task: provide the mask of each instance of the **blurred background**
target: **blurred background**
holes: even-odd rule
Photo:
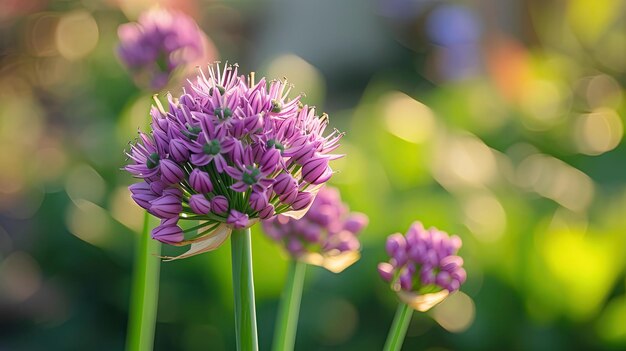
[[[214,44],[216,57],[238,63],[243,71],[275,78],[288,77],[298,91],[308,92],[305,101],[330,114],[332,126],[346,132],[341,150],[348,155],[333,165],[339,171],[331,180],[352,210],[368,213],[371,225],[361,234],[363,259],[338,276],[315,266],[308,269],[296,346],[298,350],[381,350],[395,310],[396,298],[378,276],[375,264],[385,259],[384,240],[391,232],[404,232],[415,219],[461,236],[468,280],[460,292],[426,314],[414,315],[404,350],[595,350],[626,349],[626,146],[623,139],[626,110],[626,2],[619,0],[483,0],[449,1],[421,0],[219,1],[172,0],[161,3],[192,15]],[[122,170],[126,145],[148,123],[151,94],[139,90],[116,56],[117,26],[135,19],[153,3],[146,0],[0,0],[0,350],[119,350],[124,348],[134,248],[143,216],[125,188],[134,180]],[[227,244],[215,252],[162,265],[160,298],[155,350],[234,350],[230,249]],[[269,349],[278,299],[286,273],[286,255],[256,228],[253,246],[261,349]]]

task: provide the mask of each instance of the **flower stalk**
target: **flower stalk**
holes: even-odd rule
[[[159,257],[161,250],[161,243],[155,240],[152,240],[149,234],[150,224],[150,214],[146,212],[144,217],[143,228],[140,236],[133,277],[131,301],[127,341],[126,350],[139,351],[147,351],[152,350],[154,339],[155,324],[157,312],[160,268],[160,261]]]
[[[390,330],[383,351],[400,351],[405,338],[406,333],[414,310],[405,303],[400,302],[396,311],[396,313]]]
[[[258,341],[253,276],[250,227],[245,229],[234,230],[231,237],[232,273],[235,310],[235,330],[237,350],[254,351],[258,351]]]
[[[301,300],[306,269],[307,264],[298,260],[292,259],[290,262],[285,288],[282,294],[278,310],[278,318],[276,323],[273,344],[273,351],[289,351],[294,349]]]

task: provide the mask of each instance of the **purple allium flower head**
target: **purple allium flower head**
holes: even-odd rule
[[[168,83],[174,71],[180,68],[184,70],[189,67],[194,67],[201,62],[206,62],[215,59],[216,54],[213,45],[192,18],[180,12],[167,10],[162,8],[155,8],[142,14],[139,18],[137,23],[128,23],[121,25],[118,29],[118,34],[120,41],[118,52],[121,61],[133,74],[140,83],[145,81],[153,90],[160,90]]]
[[[431,293],[443,290],[450,292],[457,291],[466,279],[466,273],[463,267],[463,259],[456,254],[461,245],[461,239],[457,236],[450,236],[446,233],[433,228],[426,230],[420,222],[414,222],[405,236],[398,233],[389,236],[386,243],[386,250],[390,258],[389,262],[383,262],[378,265],[378,270],[382,278],[391,284],[392,288],[397,291],[412,292],[418,294]]]
[[[240,76],[236,65],[216,65],[208,67],[208,74],[200,69],[196,78],[178,99],[167,95],[167,112],[160,100],[156,99],[156,105],[151,110],[152,123],[150,133],[141,133],[128,152],[129,163],[124,169],[143,181],[130,187],[133,199],[140,205],[161,219],[200,220],[213,230],[240,228],[251,225],[259,219],[270,219],[282,214],[301,218],[313,202],[318,191],[333,174],[328,162],[342,156],[333,154],[343,134],[335,131],[327,134],[328,117],[315,115],[315,109],[300,103],[300,96],[289,97],[291,86],[285,81],[255,81],[254,76]],[[323,224],[316,224],[325,234],[316,236],[308,227],[306,238],[323,238],[323,250],[358,251],[358,241],[350,236],[361,230],[366,222],[366,217],[359,215],[350,217],[338,194],[320,196],[320,209],[310,221],[323,217]],[[193,243],[210,234],[202,225],[196,236],[183,241]],[[303,247],[309,249],[310,245],[303,242]]]
[[[347,252],[358,252],[360,245],[356,236],[367,224],[367,218],[364,214],[356,213],[350,213],[347,207],[341,200],[338,190],[334,188],[324,187],[319,192],[314,200],[310,197],[302,195],[307,193],[298,193],[298,198],[294,204],[298,206],[305,205],[312,200],[311,208],[302,218],[298,220],[281,215],[262,222],[265,233],[273,239],[283,244],[288,252],[296,259],[313,253],[325,256],[334,256]],[[358,226],[353,223],[358,217]]]

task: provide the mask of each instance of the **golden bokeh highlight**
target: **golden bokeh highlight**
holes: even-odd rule
[[[522,121],[527,128],[531,130],[544,130],[551,127],[564,118],[569,98],[569,93],[555,82],[547,80],[533,80],[528,84],[521,97],[521,107],[524,112]]]
[[[492,150],[480,139],[470,134],[460,135],[451,135],[442,137],[438,142],[437,149],[433,157],[433,175],[438,182],[443,186],[450,189],[462,187],[481,187],[493,181],[496,176],[497,167],[496,158]]]
[[[71,200],[75,203],[82,200],[87,200],[96,203],[100,203],[105,195],[106,189],[106,185],[105,181],[95,169],[86,164],[80,164],[71,169],[66,179],[65,186],[66,191]]]
[[[517,167],[516,175],[517,183],[528,190],[533,191],[544,197],[552,199],[561,205],[573,211],[580,212],[587,210],[591,203],[595,192],[595,186],[592,179],[579,170],[554,157],[543,154],[533,154],[524,159]]]
[[[401,92],[392,92],[384,96],[382,102],[385,123],[389,132],[398,137],[409,142],[418,144],[426,141],[432,137],[436,127],[436,123],[434,115],[430,108],[420,102]]]
[[[38,13],[28,18],[28,22],[26,26],[27,30],[25,37],[26,39],[26,45],[30,52],[39,57],[46,57],[59,54],[58,53],[55,43],[55,36],[54,36],[59,20],[59,15],[51,12],[41,12],[43,13]]]
[[[430,313],[437,323],[449,332],[458,333],[465,331],[471,326],[475,319],[475,304],[471,297],[461,291],[455,292],[457,293],[452,294],[441,303],[433,308]]]
[[[577,144],[578,150],[583,153],[589,155],[598,155],[612,150],[619,145],[622,139],[624,130],[622,122],[619,116],[614,110],[606,108],[600,108],[591,113],[580,116],[576,121],[574,129],[574,140]]]
[[[64,58],[72,61],[80,59],[89,54],[97,45],[99,37],[99,33],[98,26],[94,18],[87,12],[82,10],[78,10],[62,16],[60,19],[56,29],[56,45],[59,52]]]
[[[621,87],[615,79],[605,74],[596,76],[590,78],[586,87],[585,97],[590,108],[594,109],[604,107],[617,108],[620,104],[622,100],[622,94]]]
[[[66,225],[70,232],[78,238],[92,245],[102,247],[107,243],[111,225],[109,216],[106,210],[90,201],[79,199],[70,204],[67,210],[66,217]]]
[[[325,84],[323,76],[317,68],[299,56],[292,54],[286,54],[275,57],[267,66],[267,79],[281,79],[288,76],[289,82],[295,86],[291,92],[297,94],[301,92],[306,92],[306,96],[302,100],[303,104],[315,105],[323,102],[325,88]],[[320,114],[322,111],[318,111]]]
[[[110,211],[113,218],[125,226],[137,233],[142,229],[144,210],[133,201],[130,193],[127,187],[121,185],[114,190],[110,197]]]
[[[492,242],[500,239],[506,230],[507,222],[506,213],[504,208],[497,198],[488,192],[485,191],[480,193],[469,196],[463,203],[463,210],[465,217],[464,223],[473,234],[480,240],[486,242]]]

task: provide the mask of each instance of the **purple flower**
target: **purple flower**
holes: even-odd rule
[[[220,195],[214,197],[211,201],[211,206],[216,214],[223,214],[227,212],[229,207],[229,203],[228,199],[224,196]]]
[[[190,196],[189,201],[189,205],[193,212],[200,215],[207,214],[211,212],[211,205],[204,195],[200,194],[195,194]]]
[[[168,159],[165,159],[160,162],[161,178],[165,183],[170,184],[176,184],[184,179],[185,175],[184,171],[173,161]]]
[[[294,201],[292,204],[292,208],[295,210],[300,210],[306,208],[313,200],[313,196],[308,192],[298,192]]]
[[[389,236],[386,243],[386,250],[390,258],[389,262],[383,262],[378,265],[378,272],[384,280],[390,283],[393,289],[397,291],[404,291],[419,294],[426,292],[432,293],[433,289],[444,290],[451,292],[457,291],[466,279],[466,273],[463,267],[463,259],[456,254],[461,245],[461,239],[457,236],[451,236],[434,228],[425,230],[420,222],[415,222],[410,228],[405,236],[397,233]]]
[[[174,218],[179,216],[183,209],[181,201],[178,197],[172,194],[165,194],[160,197],[152,201],[150,211],[160,218],[166,219],[169,218]]]
[[[332,171],[329,167],[329,159],[326,157],[317,156],[319,157],[313,157],[308,160],[303,164],[302,168],[303,178],[308,182],[312,184],[320,184],[325,182],[332,176]]]
[[[323,255],[337,255],[341,253],[359,251],[360,245],[356,236],[367,224],[367,217],[359,213],[349,213],[348,208],[341,200],[338,190],[330,187],[324,187],[319,192],[314,200],[309,193],[299,192],[297,198],[293,205],[294,208],[306,207],[313,201],[309,210],[301,219],[297,220],[281,215],[262,222],[264,230],[271,238],[282,243],[290,254],[297,258],[308,253],[319,253]]]
[[[247,227],[249,223],[249,219],[247,214],[242,213],[236,210],[231,210],[229,215],[227,219],[227,223],[232,225],[234,229],[242,229]]]
[[[151,206],[150,202],[160,196],[154,192],[149,184],[145,182],[141,182],[139,183],[135,183],[128,187],[131,192],[131,197],[138,205],[147,210],[149,210]]]
[[[365,226],[367,219],[361,215],[350,216],[336,192],[329,191],[335,195],[321,195],[319,205],[314,204],[318,189],[333,175],[329,162],[341,156],[332,154],[343,134],[337,132],[325,133],[329,117],[316,115],[315,109],[300,103],[300,96],[290,97],[291,86],[284,81],[268,81],[264,78],[257,80],[238,74],[238,66],[217,63],[193,78],[178,99],[168,94],[166,108],[162,101],[155,97],[156,105],[151,110],[151,131],[141,134],[128,153],[129,163],[124,169],[144,181],[130,187],[133,199],[141,206],[162,219],[183,220],[191,218],[203,221],[212,230],[228,230],[248,225],[259,219],[269,220],[284,215],[302,217],[309,207],[322,209],[311,213],[310,226],[304,225],[302,237],[291,240],[290,248],[298,248],[298,240],[305,251],[311,249],[310,242],[317,241],[318,249],[324,252],[358,252],[359,244],[354,235]],[[211,234],[205,230],[185,241],[204,240]]]
[[[259,218],[262,219],[269,219],[274,217],[275,209],[273,205],[269,204],[259,212]]]
[[[143,133],[139,134],[141,141],[131,146],[131,151],[126,155],[134,162],[131,164],[126,166],[125,169],[134,176],[140,178],[151,178],[155,176],[159,173],[159,167],[161,156],[157,151],[156,145],[151,137]]]
[[[200,193],[209,193],[213,191],[213,186],[209,175],[205,172],[197,168],[190,173],[189,178],[189,183],[194,190]]]
[[[169,151],[170,155],[174,161],[179,162],[184,162],[188,160],[190,153],[188,148],[182,139],[171,139],[169,142]]]
[[[292,177],[289,173],[281,173],[276,177],[272,188],[275,193],[279,195],[283,195],[291,193],[297,190],[298,187],[297,180]]]
[[[149,85],[152,89],[159,90],[165,86],[176,69],[180,67],[193,66],[199,61],[209,62],[215,54],[212,44],[191,18],[182,13],[159,8],[155,8],[141,15],[137,23],[128,23],[121,25],[118,29],[118,34],[120,41],[118,52],[121,61],[134,75],[137,80],[147,80]]]
[[[162,220],[160,225],[153,229],[151,234],[152,238],[167,244],[178,243],[184,239],[184,235],[182,230],[177,224],[177,219],[172,219]]]
[[[260,211],[264,209],[269,205],[269,201],[266,193],[264,192],[252,192],[250,196],[249,202],[252,209],[256,211]]]

